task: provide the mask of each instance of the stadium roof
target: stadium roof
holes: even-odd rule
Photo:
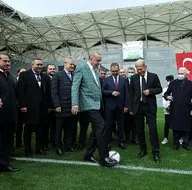
[[[176,1],[171,3],[167,3],[152,5],[148,5],[140,7],[124,8],[108,10],[88,12],[82,13],[43,17],[30,17],[17,11],[0,0],[0,25],[1,39],[0,50],[1,52],[6,51],[11,54],[15,54],[18,58],[22,58],[23,60],[33,58],[34,56],[41,57],[46,60],[60,60],[67,55],[71,55],[77,58],[81,58],[87,56],[88,52],[93,49],[98,49],[104,51],[121,48],[121,42],[142,40],[145,41],[145,47],[172,47],[176,51],[188,51],[192,50],[192,1]]]

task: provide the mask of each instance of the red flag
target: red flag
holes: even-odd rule
[[[184,67],[188,69],[189,70],[189,74],[187,78],[190,80],[192,80],[192,52],[187,52],[189,53],[176,53],[176,57],[177,69],[181,68],[179,67]]]

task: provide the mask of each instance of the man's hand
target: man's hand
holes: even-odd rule
[[[112,94],[114,96],[119,96],[121,94],[117,91],[113,91]]]
[[[192,110],[190,113],[191,117],[192,115]]]
[[[131,113],[129,114],[133,116],[134,115],[133,112],[129,112]]]
[[[146,96],[148,96],[150,92],[149,91],[148,89],[147,89],[143,91],[143,94]]]
[[[126,107],[124,107],[124,113],[127,113],[128,112],[128,108]]]
[[[173,97],[171,96],[167,96],[167,98],[166,99],[170,101],[173,101]]]
[[[22,107],[24,108],[20,108],[20,111],[24,113],[27,113],[27,107]]]
[[[58,113],[61,113],[61,107],[57,107],[56,109],[55,107],[55,111]]]
[[[77,105],[73,105],[71,111],[73,115],[77,115],[78,111],[79,111],[79,107]]]
[[[3,103],[1,97],[0,99],[0,108],[4,107],[3,106]]]

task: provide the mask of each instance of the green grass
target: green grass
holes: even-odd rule
[[[5,190],[38,190],[77,189],[102,189],[106,190],[110,189],[151,190],[172,190],[192,189],[192,175],[171,174],[142,171],[136,171],[117,168],[106,168],[91,166],[84,166],[61,164],[56,164],[50,163],[44,164],[35,162],[19,161],[13,161],[14,166],[21,168],[21,171],[16,173],[0,173],[0,189]],[[168,145],[161,145],[161,156],[162,162],[157,164],[152,159],[151,148],[148,142],[148,155],[141,159],[135,158],[139,150],[138,146],[132,145],[128,145],[126,150],[121,150],[114,145],[113,149],[118,151],[121,156],[121,164],[129,166],[131,165],[152,168],[168,168],[180,170],[192,170],[192,152],[186,151],[181,148],[177,151],[172,151],[172,133],[170,130],[169,141]],[[54,149],[51,149],[48,156],[38,156],[38,158],[44,158],[82,161],[84,151],[79,151],[72,153],[65,153],[63,157],[57,156]],[[163,110],[159,108],[158,113],[158,127],[160,142],[163,138],[163,125],[164,121]],[[16,149],[17,155],[22,156],[23,154],[23,149]],[[148,130],[146,130],[146,136],[148,139]]]

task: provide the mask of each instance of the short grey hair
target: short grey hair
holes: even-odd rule
[[[71,56],[67,56],[68,57],[65,57],[64,62],[65,64],[68,60],[72,60],[75,65],[75,59]]]
[[[184,67],[181,67],[177,70],[179,71],[177,72],[182,71],[186,74],[185,75],[189,74],[189,70],[188,69]]]

